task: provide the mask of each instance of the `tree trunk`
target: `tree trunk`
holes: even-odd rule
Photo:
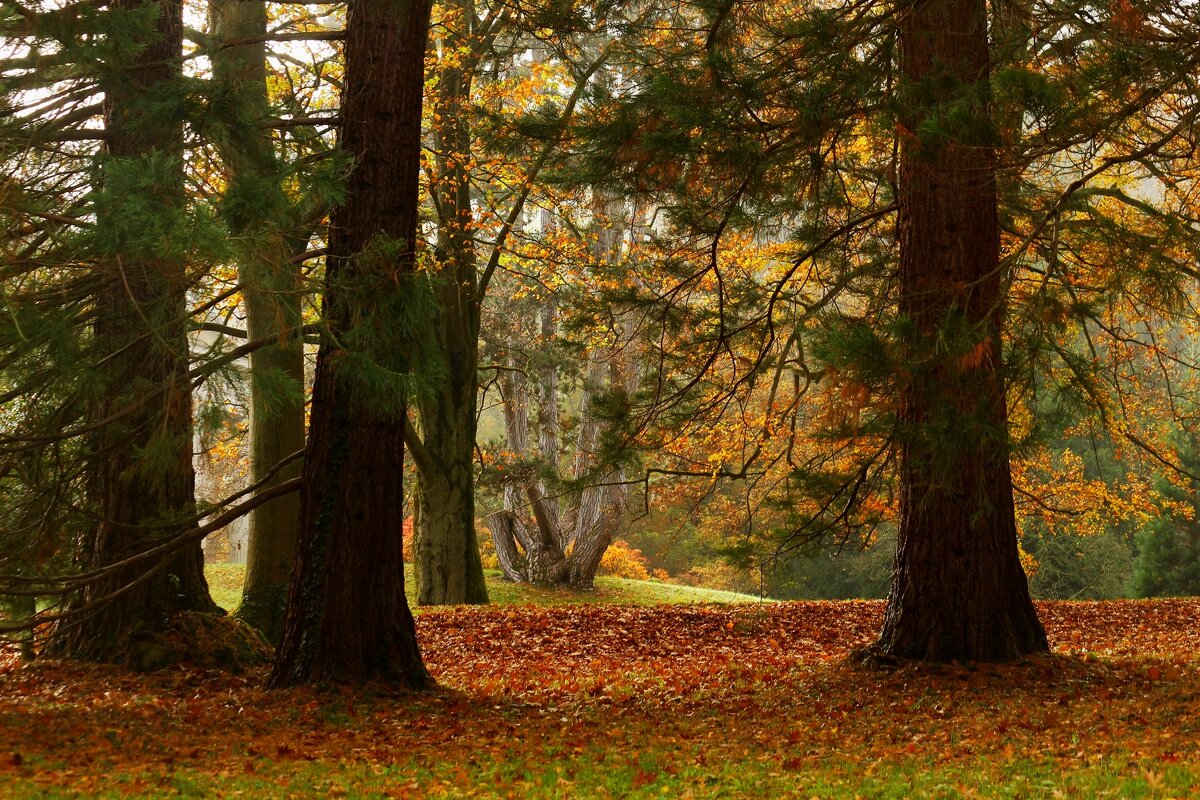
[[[447,375],[438,390],[417,401],[420,441],[410,440],[418,473],[415,497],[414,542],[419,605],[484,603],[488,601],[475,527],[474,476],[478,382],[477,366],[480,311],[469,166],[472,147],[469,108],[475,57],[461,54],[462,49],[475,46],[470,34],[475,11],[471,0],[448,2],[443,28],[444,47],[453,54],[442,63],[434,99],[437,122],[434,127],[436,175],[433,189],[438,202],[438,310],[437,343]]]
[[[235,46],[219,46],[212,55],[214,78],[229,119],[218,141],[230,180],[222,210],[239,250],[239,276],[246,313],[247,336],[253,341],[277,337],[278,344],[256,350],[250,355],[251,414],[250,419],[251,481],[258,484],[280,461],[304,448],[304,358],[302,338],[292,332],[301,322],[299,273],[292,263],[292,254],[306,245],[288,232],[293,228],[292,208],[283,188],[272,140],[260,125],[270,115],[266,84],[266,45],[261,40],[266,34],[266,8],[262,0],[213,0],[210,6],[213,33],[218,42],[243,42]],[[250,511],[246,577],[238,617],[259,630],[270,641],[277,644],[282,634],[284,602],[294,553],[299,513],[299,494],[293,493],[271,501]],[[301,473],[301,462],[296,461],[279,470],[261,489],[266,490]]]
[[[414,493],[414,542],[419,605],[484,603],[488,601],[475,529],[474,485],[475,381],[449,386],[450,392],[437,393],[449,402],[437,404],[422,399],[420,420],[423,431],[421,442],[425,457],[418,459],[417,487]],[[450,396],[458,395],[456,403]]]
[[[430,683],[417,646],[414,622],[404,594],[402,531],[405,407],[393,375],[405,366],[396,359],[408,349],[407,333],[400,325],[415,266],[419,200],[418,182],[424,56],[432,5],[426,0],[352,0],[347,15],[341,147],[353,157],[345,202],[331,216],[324,303],[327,332],[320,346],[305,463],[297,557],[290,584],[284,633],[269,679],[270,687],[325,681],[352,683],[381,679],[421,689]]]
[[[989,59],[985,0],[921,0],[905,5],[899,19],[902,78],[910,94],[900,169],[900,312],[911,325],[905,339],[910,374],[901,395],[900,520],[895,572],[878,649],[887,656],[915,659],[1005,661],[1048,648],[1046,638],[1032,604],[1018,554],[1006,429],[1007,416],[1001,345],[1003,302],[999,255],[994,142],[977,132],[990,130],[986,90]],[[949,132],[950,136],[976,136],[971,140],[949,138],[944,127],[966,111],[974,123]]]
[[[512,511],[502,510],[488,516],[487,523],[492,534],[498,561],[505,578],[514,582],[525,581],[526,562],[517,549],[517,542],[522,540],[518,517]],[[524,548],[528,552],[532,545]]]
[[[614,539],[625,504],[623,489],[605,484],[620,473],[598,464],[596,450],[602,427],[594,412],[593,397],[606,386],[621,386],[622,372],[614,366],[619,358],[619,346],[608,347],[597,348],[589,355],[580,418],[573,440],[575,452],[571,479],[591,483],[569,493],[565,509],[560,514],[559,482],[542,480],[529,463],[512,471],[505,481],[504,510],[487,518],[501,567],[508,578],[542,586],[567,586],[583,590],[591,589],[601,560]],[[543,465],[556,475],[563,459],[558,361],[553,347],[559,335],[557,300],[550,296],[540,308],[537,354],[521,370],[510,350],[508,361],[512,368],[500,378],[505,415],[508,450],[521,460],[528,462],[528,380],[536,378],[538,407],[537,450]],[[611,258],[620,248],[619,220],[625,203],[597,192],[593,253],[597,261]],[[553,220],[543,218],[543,230],[553,229]]]
[[[191,385],[188,377],[189,361],[186,263],[160,254],[185,208],[182,163],[182,123],[146,111],[147,97],[168,88],[182,77],[182,6],[172,0],[162,1],[152,39],[104,85],[107,156],[102,167],[97,203],[97,229],[107,272],[96,298],[95,351],[104,369],[105,387],[92,416],[96,421],[124,411],[119,422],[105,426],[93,440],[90,492],[99,520],[91,538],[87,567],[97,570],[157,543],[163,534],[179,532],[172,521],[190,518],[195,513]],[[157,666],[158,639],[175,613],[188,610],[219,612],[208,593],[198,539],[171,557],[116,569],[86,588],[76,603],[97,607],[56,628],[49,649],[58,656],[107,661],[129,659],[137,666]],[[109,7],[118,12],[141,8],[141,0],[115,0]],[[134,231],[128,220],[135,215],[146,221]],[[147,196],[153,198],[149,220],[144,207]]]

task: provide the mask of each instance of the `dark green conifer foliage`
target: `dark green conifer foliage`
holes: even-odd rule
[[[95,216],[92,251],[97,263],[94,294],[93,352],[100,370],[98,397],[85,417],[96,429],[89,438],[87,492],[98,519],[86,542],[88,568],[102,570],[156,541],[152,526],[170,526],[179,519],[194,519],[194,472],[192,464],[192,384],[189,372],[187,288],[194,276],[189,274],[185,236],[190,226],[183,190],[181,91],[182,8],[169,0],[153,6],[154,23],[123,61],[108,63],[100,82],[104,92],[105,144],[92,205]],[[199,539],[194,539],[152,564],[110,569],[85,587],[76,602],[96,608],[60,626],[50,646],[53,652],[72,657],[104,660],[128,658],[137,667],[153,668],[171,657],[157,639],[179,611],[219,612],[208,594]],[[113,9],[141,9],[141,3],[117,3]]]
[[[1156,489],[1170,503],[1191,507],[1193,511],[1191,518],[1172,509],[1165,509],[1136,535],[1136,555],[1134,560],[1131,593],[1139,597],[1200,595],[1200,524],[1196,522],[1200,508],[1200,480],[1178,474],[1176,481],[1160,480]],[[1200,475],[1200,450],[1194,437],[1178,437],[1174,456],[1177,463],[1192,476]]]

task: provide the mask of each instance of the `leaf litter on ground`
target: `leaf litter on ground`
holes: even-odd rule
[[[948,769],[947,774],[1029,762],[1053,765],[1056,770],[1111,766],[1132,772],[1154,795],[1157,770],[1190,764],[1185,783],[1200,774],[1200,599],[1041,603],[1038,605],[1055,652],[1011,665],[907,665],[885,671],[851,666],[845,658],[874,637],[882,618],[882,602],[800,602],[726,606],[464,607],[426,610],[418,618],[418,637],[438,690],[418,696],[379,687],[264,692],[262,673],[239,676],[185,666],[144,676],[117,667],[51,661],[18,664],[12,659],[0,671],[0,794],[154,795],[202,787],[263,796],[349,795],[647,796],[684,787],[696,795],[750,796],[819,777],[870,780],[891,770]],[[296,777],[330,774],[329,793]]]

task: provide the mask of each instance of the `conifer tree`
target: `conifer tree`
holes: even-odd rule
[[[273,686],[322,681],[357,683],[377,678],[419,688],[430,682],[417,647],[414,622],[405,597],[402,548],[405,405],[403,373],[409,369],[414,339],[427,335],[415,313],[415,279],[423,69],[431,9],[428,0],[353,0],[348,10],[340,147],[352,160],[344,202],[332,211],[324,299],[325,328],[319,353],[304,468],[297,556],[289,587],[284,633],[268,683]]]
[[[902,92],[907,99],[899,176],[900,310],[904,327],[901,343],[912,374],[900,397],[900,514],[895,574],[878,647],[889,656],[927,660],[1005,661],[1047,649],[1046,637],[1030,599],[1018,552],[1007,439],[1007,413],[1001,341],[1004,309],[996,187],[997,163],[989,111],[989,60],[987,10],[983,0],[919,0],[897,17]]]
[[[199,539],[194,539],[150,565],[109,566],[155,543],[157,533],[177,534],[179,524],[195,523],[191,380],[189,372],[187,288],[192,279],[176,238],[186,230],[182,156],[182,119],[177,110],[181,76],[183,23],[181,4],[167,0],[152,5],[152,22],[125,54],[117,54],[100,82],[104,92],[105,148],[95,194],[95,311],[93,356],[102,370],[99,398],[86,417],[96,432],[89,437],[87,490],[97,521],[86,542],[88,567],[104,574],[84,588],[77,602],[95,608],[61,625],[50,646],[53,652],[72,657],[103,660],[129,658],[136,666],[151,667],[167,657],[157,639],[179,611],[219,611],[208,594]],[[142,10],[141,2],[121,0],[109,6],[112,14]]]

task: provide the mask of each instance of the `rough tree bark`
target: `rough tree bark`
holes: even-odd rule
[[[994,143],[985,137],[991,127],[986,89],[989,65],[987,16],[985,0],[919,0],[902,3],[898,16],[902,76],[909,92],[900,170],[900,311],[912,326],[905,343],[911,374],[901,395],[900,518],[895,573],[877,651],[887,656],[915,659],[1005,661],[1048,648],[1046,638],[1031,601],[1018,553],[1006,432],[1007,415],[1001,344],[1003,304],[996,191],[997,160]],[[975,124],[948,131],[951,106],[956,116],[967,113]],[[959,343],[954,353],[938,345],[947,341]]]
[[[272,687],[320,681],[359,683],[376,678],[421,689],[430,683],[417,646],[414,621],[405,598],[402,549],[404,404],[396,389],[381,397],[365,383],[362,372],[392,362],[409,344],[399,340],[391,314],[402,311],[415,263],[423,67],[431,10],[430,0],[352,0],[348,9],[341,145],[353,158],[345,203],[332,212],[324,303],[327,331],[320,346],[305,461],[297,555],[290,583],[284,632],[268,683]]]
[[[103,87],[107,153],[98,183],[103,196],[96,215],[103,250],[94,334],[97,363],[104,366],[104,388],[91,416],[98,421],[123,412],[119,422],[106,425],[93,440],[89,491],[99,519],[90,541],[87,568],[97,570],[149,547],[165,533],[179,533],[171,521],[191,518],[195,513],[191,391],[189,361],[186,263],[160,254],[167,248],[153,237],[170,235],[172,218],[183,213],[182,122],[148,111],[146,99],[181,79],[183,9],[177,1],[162,0],[153,32],[128,63],[111,73]],[[221,612],[210,598],[203,571],[203,554],[198,540],[166,559],[116,569],[84,590],[76,603],[96,608],[57,626],[47,649],[56,656],[108,661],[127,660],[136,668],[155,669],[173,658],[160,639],[175,614],[182,611]],[[151,213],[159,216],[140,230],[128,230],[131,215],[144,215],[145,194],[154,198]],[[117,12],[142,8],[142,0],[115,0],[108,7]]]
[[[250,356],[250,401],[251,481],[258,484],[281,461],[305,447],[303,338],[293,332],[301,323],[299,272],[291,259],[307,245],[307,226],[284,192],[272,138],[261,124],[270,114],[266,83],[266,7],[263,0],[214,0],[210,4],[213,34],[218,42],[239,44],[218,46],[212,54],[214,78],[227,121],[217,142],[229,177],[223,213],[239,251],[238,269],[246,315],[247,336],[252,342],[276,337],[278,344],[255,350]],[[293,492],[250,511],[246,577],[237,617],[259,630],[273,644],[282,636],[284,602],[294,553],[299,513],[299,495]],[[295,461],[276,472],[262,491],[300,475],[301,461]]]

